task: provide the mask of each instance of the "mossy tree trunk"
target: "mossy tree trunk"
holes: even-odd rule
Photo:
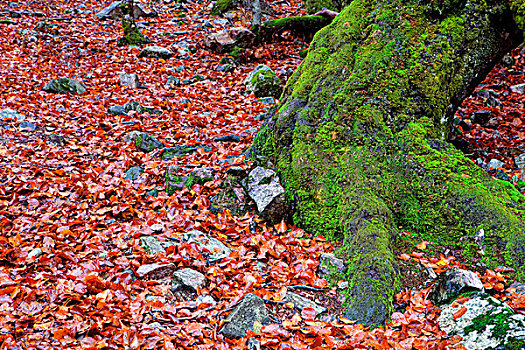
[[[342,240],[338,253],[348,263],[346,300],[347,316],[367,325],[381,324],[391,313],[394,294],[400,287],[400,278],[392,245],[398,232],[405,229],[420,234],[423,238],[442,245],[456,244],[465,247],[469,238],[484,230],[485,262],[490,267],[502,264],[516,268],[518,279],[525,275],[525,226],[520,217],[525,199],[512,185],[493,179],[447,142],[455,109],[503,55],[522,41],[524,5],[520,2],[509,4],[509,0],[432,1],[422,0],[353,0],[331,24],[317,33],[304,60],[287,84],[277,113],[261,129],[254,142],[252,153],[275,164],[284,183],[289,200],[295,209],[294,222],[311,232]]]
[[[134,14],[134,0],[126,0],[121,3],[120,8],[122,15],[121,21],[123,30],[123,37],[120,41],[120,44],[136,45],[149,43],[150,42],[139,30],[135,21]]]

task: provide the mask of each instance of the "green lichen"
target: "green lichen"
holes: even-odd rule
[[[346,303],[349,316],[368,325],[379,324],[391,313],[393,295],[400,282],[392,247],[397,231],[407,229],[436,244],[465,248],[476,234],[483,228],[485,251],[484,261],[490,268],[502,264],[516,267],[518,279],[525,277],[522,267],[525,263],[525,226],[519,218],[525,199],[513,187],[495,180],[446,142],[452,126],[454,110],[491,67],[495,60],[521,41],[505,1],[489,5],[482,0],[473,0],[465,4],[455,0],[436,3],[413,0],[354,0],[326,27],[316,34],[306,57],[285,87],[278,113],[262,127],[254,142],[252,153],[260,159],[270,158],[283,180],[287,198],[295,207],[294,222],[315,234],[321,234],[340,243],[338,253],[349,264],[346,280],[350,281]],[[508,32],[508,41],[500,42],[501,32]]]

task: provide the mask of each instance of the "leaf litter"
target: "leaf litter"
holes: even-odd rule
[[[284,77],[301,62],[297,53],[307,45],[292,38],[245,51],[233,74],[214,71],[221,57],[201,49],[198,42],[209,32],[221,29],[221,24],[208,29],[210,2],[184,4],[185,12],[178,6],[163,6],[160,17],[143,21],[143,32],[157,45],[184,53],[165,61],[136,57],[141,49],[116,46],[122,32],[119,22],[99,22],[92,16],[110,1],[61,1],[34,1],[27,5],[4,5],[3,18],[19,12],[13,24],[0,23],[2,33],[0,63],[1,109],[11,109],[21,115],[26,125],[15,118],[0,119],[0,348],[23,349],[249,349],[250,338],[258,339],[264,349],[461,349],[459,337],[449,337],[437,327],[438,308],[425,298],[429,289],[401,291],[396,302],[405,306],[382,327],[371,330],[344,318],[339,291],[316,274],[320,254],[335,249],[321,236],[313,238],[293,225],[268,226],[253,214],[242,217],[210,213],[210,196],[217,193],[221,180],[230,166],[250,167],[243,155],[261,122],[253,117],[267,111],[265,104],[244,93],[242,78],[259,63],[266,63]],[[229,310],[248,292],[262,297],[276,318],[271,325],[256,325],[240,340],[228,340],[218,333]],[[215,300],[196,304],[191,293],[174,296],[164,275],[173,269],[189,267],[202,273],[210,282],[198,292]],[[168,195],[163,189],[163,175],[169,165],[188,169],[207,167],[215,170],[214,180]],[[126,134],[137,129],[155,136],[166,146],[201,145],[196,151],[164,162],[156,151],[145,154],[123,140]],[[228,245],[234,252],[212,265],[194,244],[180,241],[184,232],[199,229]],[[417,251],[399,254],[402,261],[411,260],[440,272],[461,265],[453,257],[425,258],[426,242],[421,242]],[[81,95],[51,95],[40,90],[50,80],[62,76],[79,79],[89,90]],[[327,307],[334,316],[331,320],[315,318],[315,311],[308,307],[299,312],[285,297],[291,290]],[[513,106],[504,133],[521,132],[522,98],[511,94],[505,104]],[[161,115],[145,113],[109,114],[107,108],[129,102],[163,111]],[[168,246],[164,253],[150,254],[141,247],[141,237],[153,234]],[[499,292],[505,289],[506,276],[489,270],[482,276],[486,287]],[[134,90],[118,84],[120,73],[138,73],[142,87]],[[496,294],[518,312],[525,312],[523,295]],[[154,278],[136,279],[139,266],[158,263]],[[275,6],[282,14],[302,13],[297,2]],[[126,170],[137,165],[145,170],[135,182],[125,179]],[[240,143],[220,143],[214,139],[227,133],[241,136]],[[172,90],[164,87],[168,76],[177,76],[184,84]],[[472,144],[485,131],[464,135]],[[499,154],[507,145],[502,141],[492,148]],[[290,288],[297,285],[311,288],[303,290]],[[464,107],[474,109],[475,100]],[[147,195],[158,189],[158,197]],[[236,16],[234,25],[241,24]]]

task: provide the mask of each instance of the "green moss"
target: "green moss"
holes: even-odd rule
[[[278,170],[284,184],[288,198],[295,206],[294,222],[311,232],[340,242],[339,255],[349,261],[347,301],[349,315],[364,323],[377,324],[380,316],[389,314],[395,289],[400,284],[392,247],[393,236],[401,229],[407,229],[438,245],[451,245],[475,255],[472,237],[484,229],[485,263],[490,267],[501,265],[519,267],[525,265],[525,226],[518,217],[525,200],[513,187],[495,180],[446,142],[452,126],[454,106],[466,96],[494,59],[519,42],[518,36],[501,43],[493,23],[501,23],[509,4],[503,1],[489,6],[482,0],[472,0],[467,7],[456,1],[429,2],[390,0],[354,0],[328,26],[317,32],[304,60],[286,85],[279,110],[255,138],[253,153],[269,157]]]
[[[216,0],[213,5],[212,9],[211,10],[211,15],[221,15],[226,12],[233,9],[234,5],[234,4],[233,0]]]
[[[493,326],[492,331],[492,337],[505,339],[504,338],[510,328],[509,322],[509,318],[512,314],[511,310],[506,310],[496,314],[492,314],[492,312],[488,312],[484,314],[480,315],[476,317],[472,320],[472,324],[464,328],[465,335],[474,331],[480,332],[484,332],[488,325]]]

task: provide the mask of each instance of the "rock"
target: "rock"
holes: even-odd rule
[[[154,224],[150,226],[151,231],[154,233],[159,234],[163,232],[164,230],[164,225],[162,224]]]
[[[248,196],[244,188],[241,183],[241,178],[246,175],[246,170],[239,167],[231,167],[228,171],[228,176],[222,181],[220,190],[218,194],[211,197],[212,207],[211,205],[210,210],[216,213],[228,210],[234,215],[239,216],[243,216],[247,210],[247,200]]]
[[[273,71],[268,66],[264,65],[258,65],[254,70],[249,73],[244,81],[247,90],[253,93],[257,97],[274,97],[279,98],[282,92],[282,85],[281,81]]]
[[[138,57],[140,58],[145,57],[149,58],[168,59],[174,55],[175,54],[171,51],[165,48],[158,46],[147,46],[139,53]]]
[[[455,270],[449,270],[441,281],[435,285],[430,295],[430,299],[437,304],[439,304],[453,300],[463,293],[473,291],[484,291],[483,283],[475,273],[471,271],[460,269]]]
[[[470,118],[472,123],[477,123],[475,124],[483,125],[487,124],[491,118],[492,112],[489,110],[480,110],[472,113],[471,118]]]
[[[202,168],[200,169],[196,169],[189,173],[187,178],[184,184],[189,188],[190,188],[195,184],[203,185],[207,182],[215,180],[214,179],[214,174],[212,170],[208,168]]]
[[[254,324],[258,323],[261,325],[267,325],[271,323],[268,312],[264,301],[259,297],[251,293],[244,296],[244,298],[236,305],[232,311],[225,319],[229,322],[218,332],[228,338],[241,338],[245,336],[247,331],[250,330],[254,331]]]
[[[43,249],[38,248],[34,248],[36,249],[31,250],[28,254],[27,258],[37,258],[43,255],[44,254],[42,250]]]
[[[5,109],[0,111],[0,120],[4,120],[11,119],[18,122],[25,120],[25,116],[12,109]]]
[[[161,158],[166,161],[169,160],[173,159],[175,157],[179,157],[195,152],[199,148],[201,148],[208,152],[212,151],[211,147],[204,146],[200,145],[177,145],[172,147],[168,147],[164,149],[161,155]]]
[[[525,344],[525,316],[520,314],[516,314],[504,303],[494,298],[483,293],[479,293],[462,304],[456,306],[448,305],[442,307],[440,316],[438,319],[439,327],[450,336],[458,334],[462,336],[463,340],[459,343],[469,350],[494,349],[522,349]],[[464,307],[468,310],[463,315],[456,318],[453,316]],[[512,343],[515,347],[509,347]]]
[[[202,232],[197,230],[193,230],[184,233],[183,238],[187,243],[195,242],[199,244],[201,253],[210,263],[214,263],[221,260],[229,255],[233,251],[216,238],[208,236]]]
[[[177,77],[173,76],[169,76],[165,85],[165,88],[168,89],[180,86],[180,79]]]
[[[320,257],[320,264],[318,268],[318,273],[321,278],[333,280],[341,280],[344,275],[346,271],[346,267],[343,260],[335,257],[335,255],[331,253],[322,253]]]
[[[235,47],[247,48],[253,46],[256,38],[255,34],[249,30],[243,27],[235,27],[230,29],[221,31],[221,32],[211,34],[204,38],[202,43],[205,48],[211,51],[219,53],[229,52],[231,50]]]
[[[30,122],[27,122],[23,121],[18,125],[19,127],[20,128],[25,130],[34,131],[37,129],[37,125],[34,124]]]
[[[327,309],[304,297],[298,294],[291,292],[287,292],[286,299],[287,302],[289,302],[293,303],[296,308],[302,311],[305,308],[313,308],[317,315],[324,313]]]
[[[248,341],[248,349],[251,350],[261,350],[261,341],[257,339],[253,338],[250,338]]]
[[[126,86],[127,86],[133,89],[140,87],[140,82],[138,77],[137,74],[134,74],[120,73],[119,77],[120,79],[120,84]]]
[[[515,162],[516,166],[518,169],[522,169],[525,168],[525,153],[524,153],[516,157],[515,158]]]
[[[525,294],[525,283],[514,282],[507,290],[507,292],[513,292],[519,294]]]
[[[487,165],[487,169],[491,170],[492,169],[497,169],[503,166],[505,163],[497,159],[491,159]]]
[[[174,193],[183,189],[185,185],[185,181],[187,180],[187,176],[180,175],[180,173],[185,170],[177,166],[167,166],[165,174],[165,179],[166,191],[168,195],[172,195]]]
[[[124,2],[121,1],[116,1],[111,4],[94,15],[100,20],[106,20],[111,19],[116,20],[120,20],[122,16],[122,13],[119,6]],[[154,17],[159,15],[155,12],[146,12],[139,6],[135,4],[133,8],[134,16],[135,19],[142,17]]]
[[[510,91],[516,93],[520,94],[524,94],[525,92],[525,84],[516,84],[518,85],[514,85],[510,86]]]
[[[162,279],[168,277],[172,276],[176,268],[174,264],[161,264],[156,263],[152,264],[141,265],[137,270],[136,273],[139,278],[154,280]]]
[[[283,218],[286,219],[288,214],[288,210],[284,196],[285,189],[280,185],[279,180],[276,174],[273,170],[263,168],[259,166],[252,170],[248,175],[246,188],[249,196],[256,204],[259,212],[263,218],[271,223],[279,223]]]
[[[143,236],[139,239],[141,239],[141,245],[148,254],[154,254],[165,253],[165,247],[162,242],[159,241],[156,237],[150,236]]]
[[[230,135],[219,136],[221,137],[216,137],[215,140],[217,142],[240,142],[241,140],[240,136],[232,134],[228,134]]]
[[[217,302],[215,300],[212,296],[208,295],[199,295],[195,301],[198,305],[204,304],[211,305],[216,305]]]
[[[47,142],[50,144],[58,146],[65,146],[66,142],[64,136],[54,133],[50,134],[52,135],[47,136]]]
[[[154,108],[150,108],[142,106],[137,102],[129,102],[122,105],[115,105],[108,108],[108,113],[115,115],[128,115],[130,111],[134,111],[140,114],[147,113],[152,114],[161,115],[162,111]]]
[[[201,273],[192,269],[188,268],[183,268],[185,269],[178,270],[174,272],[173,277],[171,290],[176,291],[182,289],[188,289],[193,292],[198,293],[202,289],[206,287],[207,281],[206,277]]]
[[[133,142],[138,149],[145,153],[148,153],[156,149],[161,149],[165,146],[156,138],[144,132],[136,131],[132,131],[124,136],[124,140],[127,144]]]
[[[133,182],[137,180],[140,176],[140,175],[144,173],[144,168],[140,166],[136,166],[129,168],[126,172],[126,174],[125,179]]]
[[[52,80],[45,85],[42,90],[49,93],[62,94],[80,94],[84,93],[87,89],[86,85],[76,80],[68,78],[58,78]]]

